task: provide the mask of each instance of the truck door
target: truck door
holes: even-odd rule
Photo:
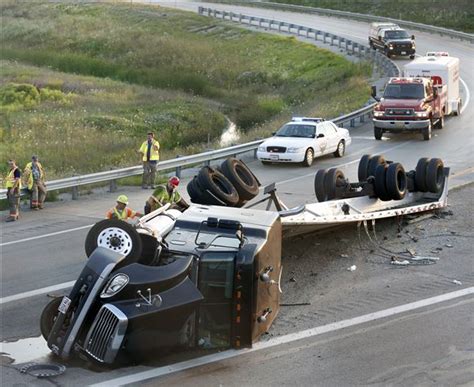
[[[204,298],[199,310],[199,316],[197,324],[197,335],[198,345],[205,348],[222,348],[231,346],[231,323],[233,299],[233,289],[235,258],[236,252],[210,252],[204,254],[201,258],[199,267],[198,282],[199,289]]]

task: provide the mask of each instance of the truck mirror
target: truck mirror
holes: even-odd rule
[[[411,38],[413,40],[415,40],[415,35],[412,35]]]
[[[381,98],[377,96],[375,96],[374,98],[378,103],[381,99]]]

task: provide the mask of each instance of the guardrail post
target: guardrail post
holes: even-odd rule
[[[80,195],[79,192],[79,188],[78,186],[74,186],[73,188],[72,186],[72,200],[78,200]]]
[[[181,178],[181,174],[182,168],[183,167],[180,166],[176,167],[175,175],[179,178]],[[176,158],[180,158],[182,156],[178,155],[177,154]]]
[[[110,179],[109,186],[109,192],[116,192],[117,190],[117,180],[115,179],[111,180]],[[115,168],[110,168],[110,170],[112,170]]]
[[[242,18],[243,18],[242,14],[239,14],[238,16],[239,20],[238,18],[239,23],[242,23]]]
[[[278,22],[278,31],[281,32],[282,22]]]
[[[334,45],[334,41],[336,38],[336,36],[335,35],[331,35],[330,38],[331,38],[330,41],[330,45],[332,46]]]
[[[198,14],[202,14],[203,12],[203,8],[204,7],[200,6],[198,8]]]
[[[354,127],[355,125],[355,121],[356,120],[352,119],[350,121],[350,127]]]

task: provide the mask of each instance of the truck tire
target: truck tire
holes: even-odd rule
[[[342,140],[338,143],[336,151],[332,154],[336,157],[343,157],[343,156],[345,152],[345,142],[346,141]]]
[[[303,165],[307,167],[310,167],[312,164],[314,160],[314,152],[312,148],[308,148],[306,151],[304,160],[303,161]]]
[[[207,166],[202,168],[199,172],[197,180],[202,190],[209,190],[213,194],[220,200],[229,206],[236,206],[239,200],[239,196],[236,188],[232,184],[223,174],[212,168]]]
[[[436,123],[436,124],[435,128],[438,129],[443,129],[444,125],[444,112],[442,112],[440,117]]]
[[[426,187],[429,192],[435,193],[439,193],[443,187],[444,177],[444,164],[442,160],[438,158],[432,158],[429,162],[426,168]]]
[[[385,164],[380,164],[376,166],[375,175],[375,193],[378,198],[383,201],[387,201],[391,200],[391,197],[388,192],[386,185],[386,172],[387,168]]]
[[[400,200],[404,198],[406,194],[407,190],[407,179],[405,171],[401,163],[391,163],[388,167],[386,171],[386,186],[388,194],[393,200]]]
[[[415,59],[415,55],[411,55],[408,57],[412,60]]]
[[[460,101],[458,101],[457,107],[455,111],[452,113],[456,116],[460,116],[461,114],[462,102]]]
[[[374,136],[376,140],[381,140],[383,135],[383,130],[380,128],[374,126]]]
[[[324,179],[324,184],[325,192],[327,196],[327,200],[332,200],[337,198],[337,194],[336,190],[337,182],[340,179],[344,180],[345,178],[344,174],[343,173],[340,169],[336,168],[332,168],[328,170],[326,175]]]
[[[86,237],[85,244],[85,251],[88,258],[97,247],[104,247],[116,252],[123,253],[128,259],[136,260],[140,258],[143,249],[141,237],[133,226],[125,221],[116,219],[105,219],[95,224],[89,231]]]
[[[381,155],[374,155],[369,159],[367,173],[367,177],[371,176],[375,176],[375,172],[378,165],[385,165],[386,163],[385,158]]]
[[[322,169],[318,170],[315,176],[314,184],[315,194],[318,201],[319,202],[323,202],[327,200],[327,196],[325,188],[325,178],[327,174],[327,169]]]
[[[43,310],[41,314],[40,321],[40,330],[42,335],[47,342],[48,339],[56,319],[59,313],[58,308],[62,301],[63,297],[56,297],[47,304]]]
[[[359,162],[358,169],[358,178],[359,182],[363,182],[367,180],[368,174],[368,169],[369,161],[371,157],[372,156],[367,154],[362,156]]]
[[[429,141],[431,139],[432,133],[432,126],[431,119],[428,127],[422,129],[423,139],[425,141]]]
[[[259,185],[257,180],[253,174],[246,165],[242,161],[235,158],[229,158],[221,164],[221,171],[224,175],[230,181],[237,191],[240,199],[243,200],[250,200],[259,194]]]
[[[204,204],[205,203],[201,203],[200,198],[201,198],[203,193],[197,181],[197,176],[193,176],[195,177],[187,184],[187,191],[190,197],[191,201],[191,202],[196,203]]]
[[[428,190],[426,185],[426,181],[427,167],[429,163],[430,158],[420,158],[417,163],[415,170],[415,187],[417,191],[422,192],[427,192]]]

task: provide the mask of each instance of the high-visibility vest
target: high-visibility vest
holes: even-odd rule
[[[154,139],[152,141],[150,152],[150,161],[158,161],[159,159],[159,150],[160,146],[158,141]],[[147,159],[148,141],[144,141],[139,150],[139,152],[143,154],[143,158],[142,159],[143,161],[147,161]],[[156,145],[157,149],[153,149]]]
[[[33,182],[34,182],[32,170],[33,169],[32,162],[29,162],[26,166],[24,171],[24,175],[27,175],[27,186],[29,190],[31,190],[33,186]],[[40,180],[43,180],[44,176],[44,170],[40,162],[37,162],[37,167],[39,168],[40,174]]]
[[[111,219],[128,220],[126,219],[131,218],[135,217],[136,213],[136,212],[127,207],[123,209],[125,210],[120,211],[115,207],[113,208],[107,212],[106,217],[106,218]]]
[[[18,167],[14,167],[7,175],[5,187],[8,189],[14,187],[17,181],[17,180],[14,175],[15,171],[19,168]],[[17,184],[18,189],[21,189],[21,179],[18,179],[18,186]]]
[[[171,194],[169,193],[167,188],[166,185],[159,185],[155,191],[154,192],[153,197],[163,205],[167,203],[172,203],[170,204],[178,203],[181,199],[181,197],[178,191],[174,190],[173,190]]]

